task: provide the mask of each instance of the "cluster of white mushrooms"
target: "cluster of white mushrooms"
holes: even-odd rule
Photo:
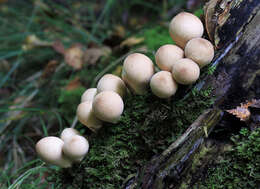
[[[178,84],[187,85],[192,84],[199,78],[200,72],[200,68],[210,63],[214,56],[214,49],[212,45],[208,40],[201,38],[204,31],[203,25],[199,18],[187,12],[182,12],[175,16],[171,21],[169,29],[170,35],[177,45],[168,44],[161,46],[157,51],[155,55],[156,64],[162,71],[155,73],[154,65],[151,59],[145,55],[140,53],[135,53],[131,54],[124,60],[121,78],[111,74],[106,74],[98,81],[97,88],[91,88],[86,90],[81,97],[81,102],[78,106],[77,111],[77,117],[79,121],[90,129],[95,132],[102,127],[103,122],[117,123],[122,115],[124,107],[123,98],[129,90],[138,95],[144,95],[148,90],[149,84],[153,94],[160,98],[168,98],[172,96],[177,92]],[[73,133],[73,137],[69,135],[68,139],[53,137],[47,137],[39,141],[36,146],[37,152],[44,161],[64,167],[69,167],[72,162],[77,162],[82,159],[82,155],[87,153],[88,149],[88,144],[85,138]],[[81,151],[80,155],[75,155],[78,148],[81,148],[80,144],[75,142],[77,138],[81,138],[82,142],[84,138],[86,149]],[[56,148],[51,155],[50,151],[54,145]],[[50,144],[55,142],[55,145]]]
[[[66,168],[71,167],[73,163],[76,163],[81,161],[87,153],[89,149],[89,144],[85,137],[81,136],[78,131],[72,128],[67,128],[62,131],[60,138],[58,137],[51,136],[42,138],[42,139],[37,142],[36,147],[36,151],[39,156],[44,162],[62,167],[62,168]]]

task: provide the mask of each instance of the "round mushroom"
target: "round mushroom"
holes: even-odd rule
[[[176,82],[181,84],[186,85],[194,83],[199,77],[200,73],[200,69],[198,65],[193,61],[190,59],[186,58],[178,60],[173,66],[172,69],[172,75]]]
[[[64,143],[61,139],[57,137],[50,136],[48,137],[42,138],[41,140],[37,142],[36,147],[36,151],[39,156],[44,162],[62,167],[63,168],[71,167],[71,161],[64,156],[62,150]]]
[[[75,129],[73,128],[65,128],[62,132],[60,136],[60,138],[64,141],[69,140],[72,136],[79,135],[81,134]]]
[[[70,138],[70,139],[65,141],[63,147],[63,151],[66,156],[73,162],[80,162],[84,157],[87,153],[89,149],[89,144],[86,138],[82,136],[76,135],[75,135]]]
[[[97,93],[97,88],[90,88],[88,89],[82,94],[81,98],[81,102],[88,101],[93,101],[94,98]]]
[[[113,91],[117,93],[123,98],[126,92],[126,87],[124,81],[119,77],[112,74],[106,74],[100,79],[97,85],[97,92],[99,93],[105,91]]]
[[[102,121],[98,119],[95,115],[93,111],[92,105],[93,101],[87,101],[80,103],[77,108],[77,117],[80,122],[84,125],[88,127],[90,129],[95,132],[102,127]]]
[[[185,47],[185,55],[186,57],[191,59],[195,62],[201,67],[202,67],[210,63],[212,60],[214,56],[214,48],[210,41],[207,40],[202,38],[196,38],[189,40]]]
[[[101,120],[112,123],[116,123],[120,118],[121,114],[123,113],[124,105],[122,98],[118,94],[113,91],[104,91],[96,95],[93,102],[93,110],[97,118],[98,118]]]
[[[156,63],[161,70],[168,71],[170,72],[172,68],[173,63],[180,59],[182,59],[184,56],[184,51],[179,47],[175,45],[167,44],[168,45],[164,45],[159,48],[156,53],[155,56]]]
[[[190,13],[186,12],[182,12],[178,14],[171,20],[169,27],[169,31],[171,38],[175,41],[177,45],[184,49],[185,46],[187,42],[193,38],[201,37],[203,34],[204,30],[203,25],[200,19],[194,15]]]
[[[151,78],[154,73],[154,67],[152,61],[146,56],[140,53],[134,53],[132,54],[131,54],[124,60],[122,74],[122,78],[125,82],[135,94],[141,95],[146,93],[149,85],[149,82]]]
[[[178,86],[178,85],[174,80],[171,73],[167,71],[161,71],[153,75],[150,82],[150,86],[153,93],[155,95],[160,98],[168,98],[175,94],[177,90]]]

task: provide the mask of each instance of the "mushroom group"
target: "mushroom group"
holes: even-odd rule
[[[36,145],[36,151],[39,157],[45,162],[51,164],[56,165],[60,167],[65,168],[71,167],[73,163],[80,162],[84,157],[87,153],[89,149],[89,144],[87,140],[87,139],[80,135],[78,131],[72,128],[67,128],[62,131],[60,138],[58,137],[53,136],[45,137],[38,141]]]
[[[199,18],[190,13],[185,12],[181,12],[172,19],[169,26],[169,31],[171,38],[175,41],[176,45],[172,44],[166,44],[160,47],[155,54],[155,60],[156,64],[161,70],[156,73],[152,60],[146,55],[139,53],[134,53],[127,56],[123,63],[121,78],[115,75],[107,74],[100,78],[97,84],[97,88],[91,88],[86,90],[81,97],[81,102],[77,108],[77,117],[80,122],[94,132],[96,132],[102,127],[103,122],[116,123],[119,121],[124,109],[124,105],[123,98],[131,92],[137,95],[145,95],[149,90],[149,85],[153,94],[160,98],[166,99],[171,97],[177,92],[178,84],[184,85],[188,85],[196,82],[200,75],[200,69],[210,63],[214,56],[214,49],[212,44],[208,40],[201,38],[204,31],[203,25]],[[70,167],[72,163],[81,161],[88,151],[89,147],[88,141],[74,129],[69,128],[62,131],[60,138],[56,137],[46,137],[40,140],[36,145],[36,150],[43,161],[63,167]]]

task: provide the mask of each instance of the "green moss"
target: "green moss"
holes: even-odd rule
[[[225,153],[223,159],[219,162],[212,166],[208,171],[208,175],[206,179],[197,183],[193,188],[198,188],[202,189],[207,188],[222,189],[226,188],[231,189],[241,189],[250,188],[254,189],[259,187],[260,183],[260,128],[252,132],[247,129],[243,128],[240,132],[240,134],[232,137],[231,140],[233,141],[234,145],[233,149]]]
[[[156,50],[161,46],[167,44],[174,44],[174,43],[169,34],[168,27],[158,26],[154,27],[151,28],[147,29],[146,29],[142,32],[140,36],[144,37],[145,38],[145,42],[144,43],[148,48],[148,49],[152,50]]]
[[[165,149],[182,134],[187,127],[207,108],[211,105],[212,101],[210,96],[205,96],[203,92],[196,92],[189,95],[185,100],[178,97],[168,100],[161,100],[157,98],[150,93],[145,96],[130,96],[125,99],[125,110],[119,123],[115,124],[105,124],[98,134],[87,137],[90,142],[90,149],[89,153],[80,165],[75,165],[74,169],[61,170],[55,178],[56,186],[62,188],[89,188],[93,189],[98,188],[120,188],[125,179],[128,175],[136,173],[141,166],[151,159],[151,157],[161,152]],[[178,95],[183,97],[183,94]]]
[[[68,119],[68,121],[72,121],[72,120],[75,115],[76,110],[77,106],[80,102],[81,95],[82,95],[85,90],[85,88],[83,87],[78,87],[78,88],[71,90],[61,89],[60,96],[58,97],[58,101],[60,105],[59,110],[59,111],[62,115]]]

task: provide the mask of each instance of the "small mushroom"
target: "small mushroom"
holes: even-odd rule
[[[200,19],[194,15],[190,13],[186,12],[182,12],[178,14],[171,20],[169,27],[169,31],[171,38],[175,41],[177,45],[184,49],[185,46],[187,42],[193,38],[201,37],[203,34],[204,30],[203,25]]]
[[[93,105],[93,110],[97,118],[104,121],[112,123],[117,123],[120,118],[121,114],[123,113],[124,105],[122,98],[118,94],[113,91],[105,91],[100,93],[94,98]]]
[[[93,101],[94,98],[97,93],[97,88],[90,88],[86,90],[81,97],[81,102],[88,101]]]
[[[69,140],[72,136],[79,135],[81,134],[76,130],[72,128],[65,128],[62,132],[60,136],[60,138],[64,141]]]
[[[126,92],[126,87],[124,81],[120,78],[119,77],[112,74],[106,74],[100,79],[97,85],[97,92],[99,93],[105,91],[113,91],[117,93],[123,98]]]
[[[80,162],[84,157],[87,153],[89,149],[89,144],[85,137],[77,135],[75,135],[70,138],[70,139],[65,141],[63,147],[63,151],[66,156],[73,162]]]
[[[64,143],[61,139],[57,137],[50,136],[48,137],[42,138],[41,140],[37,142],[36,147],[36,151],[39,156],[44,162],[62,167],[62,168],[66,168],[71,167],[71,161],[64,156],[62,150]]]
[[[153,75],[150,82],[150,86],[153,93],[155,95],[160,98],[168,98],[175,94],[177,90],[178,86],[178,85],[174,80],[171,73],[167,71],[161,71]]]
[[[181,84],[186,85],[194,83],[199,77],[200,73],[200,69],[198,65],[193,61],[190,59],[186,58],[178,60],[173,66],[172,69],[172,75],[176,82]]]
[[[173,63],[180,59],[182,59],[184,56],[184,51],[179,47],[175,45],[167,44],[168,45],[164,45],[159,48],[156,53],[155,56],[156,63],[161,70],[172,72],[171,71]]]
[[[149,82],[151,78],[154,73],[154,67],[152,61],[146,56],[140,53],[134,53],[132,54],[131,54],[124,60],[122,74],[122,78],[125,82],[135,94],[141,95],[146,93],[149,85]]]
[[[207,40],[202,38],[196,38],[189,40],[185,47],[185,55],[186,57],[191,59],[195,62],[201,67],[202,67],[210,63],[212,60],[214,56],[214,48],[210,41]]]
[[[95,132],[102,127],[102,121],[97,118],[93,111],[92,106],[93,101],[86,101],[81,103],[80,103],[77,108],[77,117],[80,122],[84,125],[88,127],[90,129]]]

